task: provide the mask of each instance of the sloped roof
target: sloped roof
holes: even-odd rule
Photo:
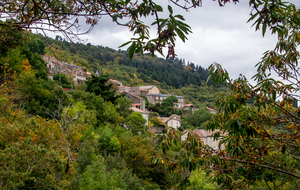
[[[123,92],[121,93],[126,93],[135,97],[139,99],[144,99],[132,93],[128,92]]]
[[[59,64],[60,65],[67,64],[67,63],[57,59],[58,58],[55,58],[49,55],[43,55],[41,56],[43,60],[48,61]]]
[[[171,118],[167,117],[158,117],[158,119],[159,119],[164,123],[165,123]]]
[[[181,121],[181,116],[174,114],[173,114],[168,118],[172,119],[171,118],[176,120]]]
[[[130,109],[136,112],[148,114],[146,113],[150,113],[149,112],[141,110],[141,109],[135,107],[131,107]]]
[[[183,105],[186,107],[195,106],[193,104],[187,104]]]
[[[214,131],[201,129],[197,129],[195,130],[199,130],[201,133],[207,137],[211,137],[216,133],[221,132],[220,135],[222,137],[226,136],[228,133],[227,132],[225,133],[220,131],[220,129],[215,129]]]
[[[72,64],[65,63],[63,64],[73,67],[82,68],[85,69],[83,67]]]
[[[209,107],[206,107],[207,110],[215,112],[217,111]]]
[[[180,96],[169,94],[155,94],[149,93],[151,94],[146,94],[146,96],[155,96],[164,97],[175,96],[177,98],[183,98],[183,99],[186,97]]]
[[[155,85],[149,85],[147,86],[140,86],[139,88],[144,90],[148,90],[153,88]]]

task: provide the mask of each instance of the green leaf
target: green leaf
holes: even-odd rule
[[[176,28],[175,29],[176,32],[183,42],[185,42],[185,38],[186,38],[184,34],[180,29]]]
[[[157,12],[162,12],[163,10],[163,8],[159,5],[155,4],[157,5],[154,6]]]
[[[133,41],[127,41],[129,42],[124,43],[117,48],[119,48],[123,47],[127,45]]]
[[[171,6],[169,5],[168,4],[168,9],[171,15],[172,13],[173,15],[173,10]]]
[[[185,20],[183,16],[181,15],[177,15],[173,16],[176,17],[182,20]]]
[[[262,32],[263,38],[266,32],[267,24],[268,23],[264,22],[262,30]]]
[[[133,58],[134,52],[136,48],[136,42],[133,42],[131,46],[129,48],[129,54],[128,55],[130,60]]]

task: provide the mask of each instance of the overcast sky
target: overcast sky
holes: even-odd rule
[[[193,33],[188,36],[188,40],[184,43],[178,39],[175,48],[175,52],[179,58],[183,58],[187,61],[192,62],[205,68],[214,62],[220,63],[223,67],[229,71],[231,78],[235,78],[241,73],[249,79],[253,76],[256,70],[254,65],[259,62],[264,52],[274,48],[276,43],[277,37],[267,32],[266,36],[263,39],[261,31],[256,31],[251,27],[252,23],[247,23],[251,10],[248,5],[249,0],[236,4],[228,4],[224,7],[219,7],[218,2],[210,0],[203,1],[203,6],[193,9],[188,12],[180,9],[174,9],[174,12],[181,14],[185,17],[186,21],[192,28]],[[132,35],[127,28],[118,26],[112,22],[110,18],[103,18],[89,35],[81,37],[87,40],[86,43],[90,43],[94,45],[101,45],[110,47],[116,49],[122,44],[130,39]],[[158,13],[161,17],[168,12],[166,8],[164,13]],[[296,2],[299,6],[299,0],[292,0],[289,2]],[[162,0],[155,0],[155,2],[162,3]]]

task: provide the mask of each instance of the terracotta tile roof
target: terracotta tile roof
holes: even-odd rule
[[[195,106],[192,104],[185,104],[185,107],[191,106]]]
[[[215,112],[217,111],[209,107],[206,107],[207,110]]]

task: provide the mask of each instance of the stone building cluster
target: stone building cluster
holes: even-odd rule
[[[42,58],[47,64],[48,73],[48,77],[53,79],[53,74],[60,73],[62,73],[69,77],[73,79],[75,83],[79,84],[82,83],[87,80],[87,77],[89,77],[91,73],[87,72],[87,69],[84,68],[73,64],[73,63],[70,64],[66,62],[61,61],[49,55],[42,55]]]
[[[112,82],[118,87],[118,93],[124,94],[124,95],[127,99],[132,101],[132,106],[134,111],[139,111],[142,115],[149,114],[149,113],[145,106],[145,102],[144,98],[139,97],[143,94],[147,99],[150,104],[162,103],[164,99],[173,95],[169,94],[161,94],[160,91],[158,87],[154,85],[140,86],[139,87],[135,86],[131,87],[125,86],[123,86],[121,82],[116,80],[109,80]],[[169,117],[158,117],[166,126],[171,127],[175,129],[177,129],[182,126],[181,125],[181,116],[173,114]],[[195,107],[191,104],[186,104],[185,102],[185,98],[182,96],[177,96],[175,95],[179,102],[173,105],[178,109],[187,110],[191,108],[192,108],[193,111]],[[160,132],[156,130],[155,130],[155,132]]]

